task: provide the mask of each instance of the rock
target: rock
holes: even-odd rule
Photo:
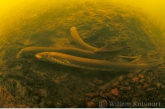
[[[145,78],[144,77],[144,75],[140,74],[137,76],[141,79]]]
[[[99,96],[99,93],[97,92],[93,93],[90,93],[84,95],[91,98],[93,98]]]
[[[111,92],[107,94],[107,97],[112,100],[117,101],[119,99],[113,95],[112,94]]]
[[[161,88],[164,89],[165,87],[164,85],[161,85]]]
[[[39,108],[46,108],[45,103],[44,99],[43,101],[42,99],[41,102],[39,104]]]
[[[56,107],[54,102],[49,100],[47,101],[45,101],[45,106],[50,108],[55,107]],[[58,104],[57,102],[56,104]]]
[[[37,96],[32,96],[32,101],[37,103],[38,101],[39,103],[40,98]]]
[[[133,83],[138,81],[140,79],[137,77],[133,77],[132,80]]]
[[[58,108],[62,107],[62,103],[61,102],[57,102],[56,104],[55,102],[55,107]]]
[[[115,82],[111,85],[114,86],[118,86],[119,84],[119,82]]]
[[[132,78],[133,76],[132,72],[131,74],[130,72],[128,75],[129,78]]]
[[[0,77],[2,74],[2,72],[0,72]]]
[[[107,93],[100,92],[100,97],[105,98],[107,98]]]
[[[97,78],[94,78],[94,83],[98,85],[100,85],[104,83],[104,81]]]
[[[140,79],[139,82],[142,83],[146,80],[144,79]]]
[[[37,104],[35,104],[31,107],[34,108],[39,108]]]
[[[129,98],[127,95],[123,95],[122,98],[123,99],[125,100]]]
[[[156,88],[148,88],[147,91],[151,91],[155,89]]]
[[[140,86],[139,84],[137,87],[138,89],[142,87]]]
[[[123,83],[125,84],[123,85],[128,86],[129,84],[129,82],[127,81]]]
[[[120,89],[121,90],[125,90],[123,91],[127,90],[131,90],[131,86],[125,87],[121,86]]]
[[[97,105],[92,101],[88,102],[86,104],[87,109],[88,108],[93,108]]]
[[[161,83],[156,83],[157,88],[159,89],[161,87]]]
[[[85,100],[87,102],[89,102],[91,99],[92,98],[86,97]]]
[[[119,95],[118,89],[116,88],[111,90],[112,95],[117,96]]]
[[[121,76],[117,79],[120,81],[124,80],[123,79],[123,76]]]
[[[144,88],[148,87],[148,83],[144,83],[143,88]]]
[[[20,108],[29,108],[31,107],[24,104],[20,104],[15,107]]]

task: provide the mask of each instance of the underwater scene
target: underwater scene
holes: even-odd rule
[[[165,47],[165,15],[164,0],[159,0],[159,2],[155,0],[107,0],[22,0],[1,0],[0,3],[0,108],[56,108],[101,108],[105,107],[112,108],[133,107],[131,108],[148,107],[156,107],[158,108],[165,107],[165,65],[164,61],[165,57],[164,53]]]

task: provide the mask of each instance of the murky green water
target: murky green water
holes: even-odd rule
[[[164,107],[165,94],[163,92],[165,88],[164,75],[164,63],[158,61],[160,57],[164,58],[164,24],[163,20],[164,16],[160,10],[163,10],[160,4],[155,4],[153,7],[160,6],[157,11],[149,7],[144,8],[140,1],[136,5],[131,2],[125,2],[125,4],[115,1],[83,1],[79,2],[75,1],[48,1],[44,0],[40,1],[36,0],[34,1],[20,1],[8,3],[3,3],[2,9],[0,12],[0,68],[0,90],[2,99],[0,101],[0,107],[98,107],[102,105],[98,102],[102,99],[107,101],[107,107]],[[35,57],[36,54],[47,50],[40,50],[37,47],[45,47],[59,49],[65,47],[69,47],[87,51],[93,54],[89,58],[100,60],[98,61],[88,60],[82,56],[88,57],[90,56],[81,52],[64,51],[64,54],[70,53],[71,56],[81,56],[83,57],[78,58],[76,57],[71,59],[65,55],[58,55],[60,60],[53,60],[53,62],[40,60]],[[113,45],[108,47],[108,51],[96,55],[95,51],[89,51],[83,48],[73,39],[70,30],[74,25],[77,29],[78,33],[84,42],[96,48],[100,48],[106,45]],[[133,61],[139,58],[140,55],[144,56],[142,59],[134,62],[139,65],[149,65],[154,64],[150,67],[140,68],[136,70],[119,70],[125,63],[129,65]],[[100,69],[104,69],[104,65],[99,62],[112,62],[111,67],[115,68],[111,71],[98,70]],[[35,47],[36,48],[22,53],[20,58],[17,58],[17,54],[23,49],[28,47]],[[128,46],[130,48],[118,53],[118,47],[127,47]],[[121,105],[120,103],[128,104],[130,105]],[[87,69],[90,67],[94,67],[94,69]],[[117,61],[120,65],[115,65]],[[154,4],[153,1],[149,4]],[[121,56],[128,56],[124,58]]]

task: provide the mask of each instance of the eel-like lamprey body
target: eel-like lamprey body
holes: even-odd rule
[[[23,56],[35,56],[35,54],[42,52],[58,52],[67,54],[76,56],[81,57],[87,58],[98,59],[112,58],[112,57],[116,56],[116,52],[108,53],[97,53],[90,51],[85,50],[72,47],[63,47],[59,48],[51,47],[27,47],[25,48],[24,48],[21,50],[20,51],[17,55],[17,58],[19,58]]]
[[[153,67],[163,62],[163,59],[161,58],[156,61],[152,63],[139,63],[135,64],[129,63],[113,62],[109,61],[96,59],[92,59],[80,57],[69,55],[57,52],[41,52],[43,53],[38,53],[34,56],[40,60],[48,62],[55,63],[67,66],[79,68],[95,70],[106,71],[118,70],[119,71],[131,71],[140,69],[144,69],[148,68]]]

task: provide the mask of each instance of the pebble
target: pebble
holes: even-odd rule
[[[128,86],[129,84],[130,83],[126,81],[124,84],[124,85]]]
[[[156,83],[157,88],[159,89],[161,87],[161,83]]]
[[[146,80],[144,79],[140,79],[139,82],[142,83]]]
[[[148,84],[146,83],[144,83],[143,88],[149,87],[148,86]]]
[[[140,79],[137,77],[133,77],[132,80],[133,83],[138,81]]]
[[[45,105],[45,101],[41,101],[39,104],[39,108],[45,108],[46,106]]]
[[[132,72],[131,74],[130,72],[128,75],[129,78],[132,78],[133,76]]]
[[[138,89],[142,87],[140,86],[139,84],[137,87]]]
[[[119,84],[119,82],[115,82],[111,85],[114,86],[118,86]]]
[[[99,93],[97,92],[93,93],[88,93],[84,95],[91,98],[93,98],[99,96]]]
[[[108,95],[108,99],[109,98],[112,100],[117,101],[118,99],[118,98],[114,96],[110,93],[108,93],[107,97]]]
[[[31,107],[34,108],[39,108],[37,104],[35,104]]]
[[[118,96],[119,93],[117,88],[111,90],[112,95],[117,96]]]
[[[165,101],[165,98],[161,99],[164,101]]]
[[[120,90],[131,90],[131,86],[125,87],[121,86],[123,87],[120,87]]]
[[[121,81],[123,80],[123,76],[121,76],[118,78],[120,82]]]
[[[164,89],[165,87],[164,85],[161,85],[161,88]]]
[[[15,107],[19,108],[30,108],[30,107],[24,104],[20,104]]]
[[[137,76],[141,79],[145,78],[144,77],[144,75],[140,74]]]
[[[87,97],[85,99],[86,103],[87,102],[91,100],[91,98]]]
[[[37,96],[32,96],[32,100],[33,102],[37,102],[41,99]]]
[[[61,102],[56,102],[55,105],[56,109],[57,108],[63,107],[62,106]]]
[[[107,98],[107,94],[102,92],[100,92],[100,97],[105,98]]]
[[[95,84],[100,85],[104,83],[104,81],[97,78],[95,78],[94,81]]]
[[[151,91],[155,89],[153,88],[148,88],[147,91]]]
[[[86,103],[87,108],[92,108],[96,106],[94,102],[92,101]]]

